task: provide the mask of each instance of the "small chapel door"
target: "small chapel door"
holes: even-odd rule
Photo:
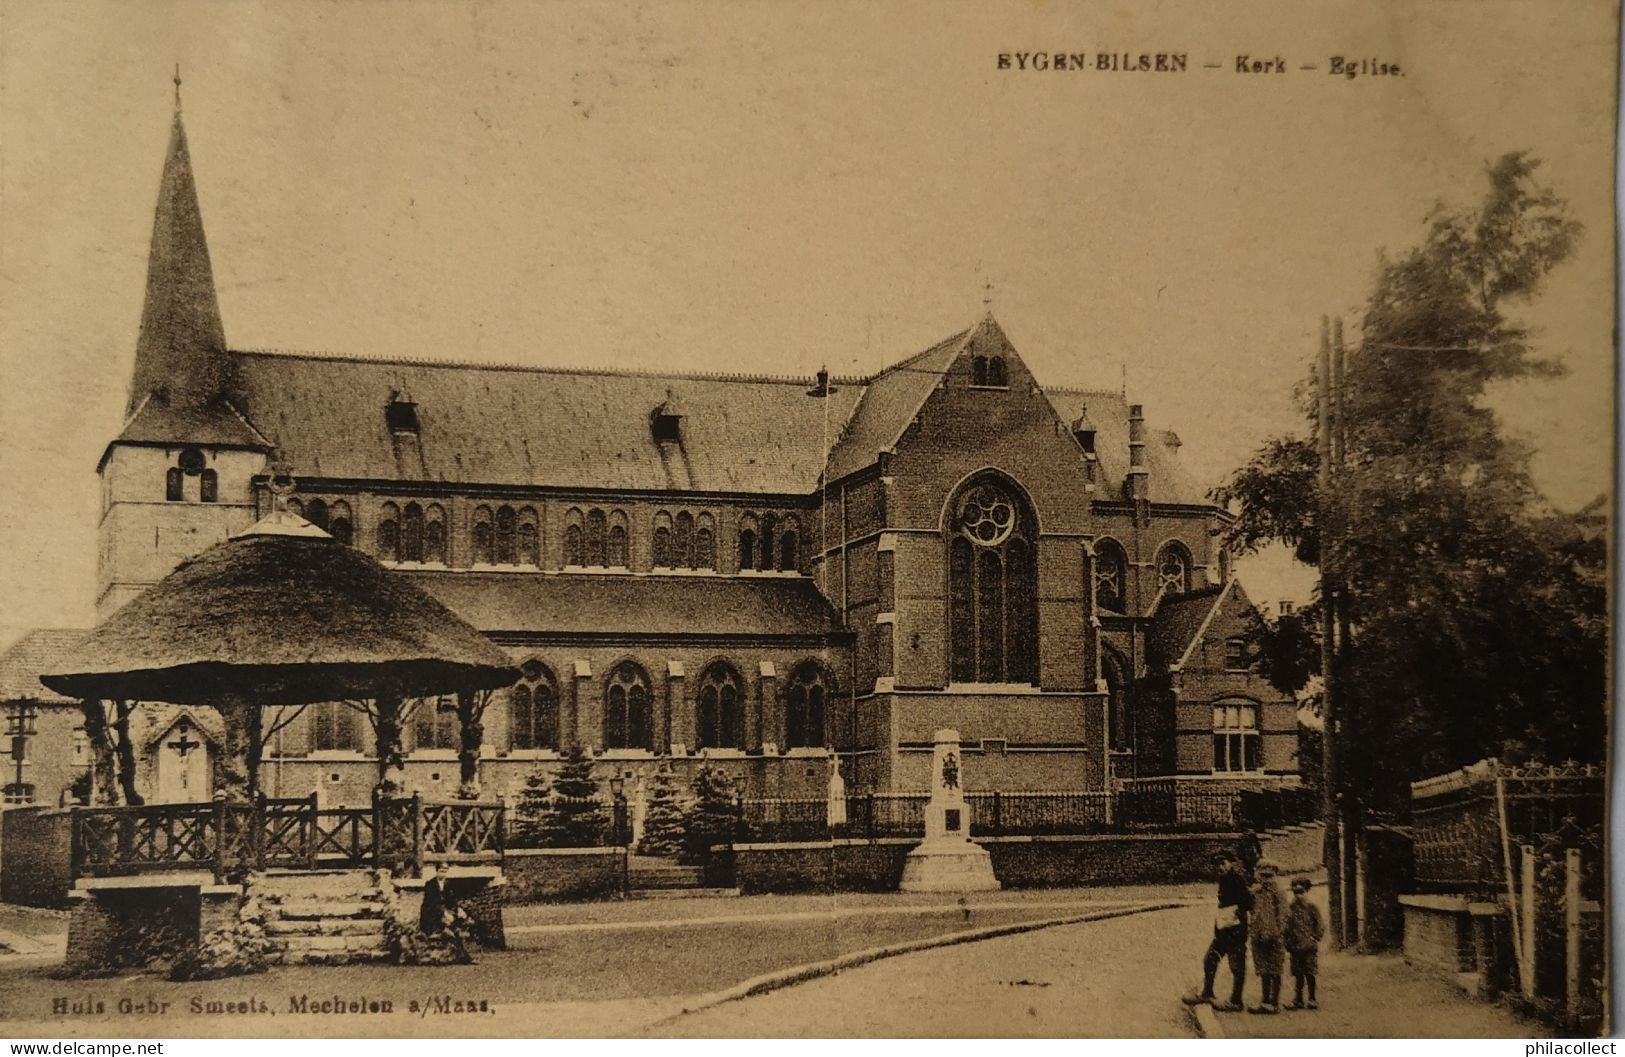
[[[183,717],[157,742],[157,803],[194,803],[208,801],[213,795],[208,743],[194,724]]]

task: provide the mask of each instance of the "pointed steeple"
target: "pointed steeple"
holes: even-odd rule
[[[225,339],[180,107],[178,70],[174,119],[157,202],[149,256],[144,307],[127,415],[151,397],[177,408],[200,408],[223,396],[227,361]]]

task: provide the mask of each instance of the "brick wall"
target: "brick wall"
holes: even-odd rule
[[[605,898],[621,893],[625,875],[624,856],[620,849],[599,849],[532,849],[509,851],[505,857],[502,899],[509,904]]]
[[[67,893],[71,886],[71,813],[37,807],[10,808],[0,813],[0,902],[58,908],[67,904]]]
[[[990,853],[996,878],[1007,888],[1178,883],[1213,880],[1212,856],[1217,850],[1235,848],[1236,834],[1112,835],[1080,837],[1006,837],[976,841]],[[897,891],[905,859],[918,842],[910,839],[769,844],[741,844],[715,854],[707,883],[738,886],[745,894],[832,891]]]
[[[1407,895],[1400,898],[1403,915],[1403,951],[1406,959],[1452,978],[1457,974],[1474,969],[1476,955],[1466,900],[1455,896],[1427,896]]]

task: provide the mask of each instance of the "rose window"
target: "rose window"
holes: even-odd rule
[[[989,547],[998,546],[1009,537],[1016,524],[1016,508],[1011,499],[1001,490],[991,485],[978,485],[968,490],[962,498],[958,509],[958,521],[961,532],[976,544]]]

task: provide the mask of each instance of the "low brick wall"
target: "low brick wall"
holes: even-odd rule
[[[1234,834],[1138,834],[1052,837],[1009,837],[981,839],[975,842],[989,851],[996,877],[1005,888],[1060,887],[1165,883],[1213,879],[1212,854],[1234,848],[1237,838]],[[745,894],[832,891],[896,891],[907,855],[919,841],[903,838],[871,841],[849,840],[797,843],[747,844],[715,847],[707,874],[709,885],[738,887]]]
[[[513,904],[607,898],[621,894],[625,876],[624,851],[618,848],[585,848],[581,849],[524,849],[507,851],[504,858],[505,902]]]
[[[17,807],[0,811],[0,902],[46,907],[62,907],[68,905],[68,893],[71,888],[71,812],[35,807]]]
[[[1474,970],[1476,961],[1469,903],[1464,897],[1446,895],[1401,895],[1398,900],[1403,912],[1403,953],[1407,960],[1447,977]]]

